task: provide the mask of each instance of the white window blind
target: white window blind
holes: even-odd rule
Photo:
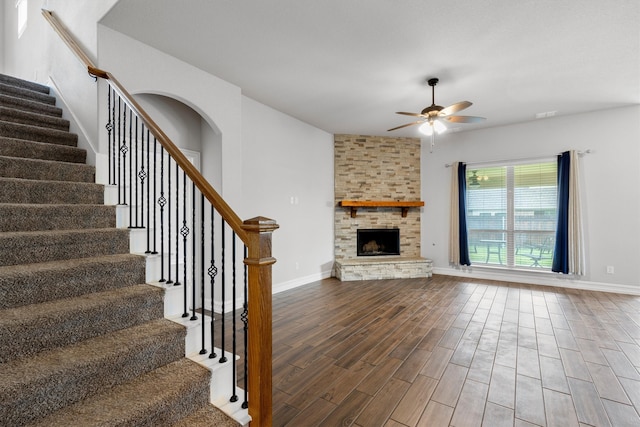
[[[482,167],[467,165],[467,223],[470,258],[473,265],[483,264],[515,268],[550,269],[553,255],[553,249],[557,218],[557,161],[552,159],[529,163],[499,164]]]

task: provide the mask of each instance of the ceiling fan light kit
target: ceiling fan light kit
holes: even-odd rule
[[[462,101],[451,105],[445,108],[435,104],[435,85],[439,82],[439,78],[430,78],[427,82],[432,89],[432,104],[424,109],[419,113],[401,112],[397,112],[397,114],[413,116],[420,118],[419,120],[389,129],[387,131],[392,131],[406,127],[419,124],[419,131],[424,134],[431,137],[431,151],[433,150],[435,139],[435,133],[440,134],[448,130],[443,121],[458,123],[479,123],[486,119],[482,117],[470,116],[460,116],[452,115],[473,105],[468,101]]]

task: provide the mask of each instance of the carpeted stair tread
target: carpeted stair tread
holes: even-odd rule
[[[77,146],[78,139],[77,134],[72,133],[55,129],[50,129],[42,127],[3,121],[0,121],[0,135],[6,137],[31,141],[70,146]]]
[[[3,121],[36,126],[64,131],[69,131],[70,122],[68,120],[58,117],[26,111],[19,110],[14,108],[4,107],[0,105],[0,121]]]
[[[35,231],[96,228],[116,228],[116,220],[115,215],[116,207],[102,204],[87,205],[83,204],[6,204],[0,203],[0,232]]]
[[[0,203],[56,204],[102,204],[104,201],[104,186],[99,184],[56,181],[35,180],[31,180],[19,178],[8,178],[0,177]]]
[[[4,177],[54,181],[80,182],[95,183],[95,167],[90,165],[75,163],[68,163],[46,160],[20,158],[0,156],[0,176]]]
[[[0,417],[2,425],[23,425],[40,419],[63,407],[99,393],[110,395],[114,392],[114,387],[166,365],[184,359],[184,342],[186,331],[184,327],[165,319],[158,319],[140,325],[106,334],[65,347],[46,351],[29,358],[17,359],[0,365]],[[138,394],[126,397],[135,401],[145,400],[144,392],[152,396],[172,387],[170,383],[151,391],[140,389]],[[186,368],[180,375],[188,376],[191,365],[180,362],[174,368]],[[85,425],[83,419],[77,419],[65,426]],[[41,421],[43,425],[51,426],[50,421]],[[103,411],[99,408],[92,408],[97,414]],[[64,414],[54,414],[55,418]]]
[[[40,92],[44,94],[50,94],[50,89],[48,86],[38,83],[21,79],[16,77],[0,73],[0,82],[4,84],[13,86],[20,87],[34,91]]]
[[[162,317],[164,312],[163,301],[164,289],[148,285],[134,285],[126,287],[37,304],[0,310],[0,342],[4,343],[0,350],[0,363],[31,355],[53,348],[57,348],[118,330],[127,328]]]
[[[241,425],[213,405],[209,404],[198,410],[172,426],[173,427],[213,427],[211,426],[220,427],[240,427]]]
[[[65,408],[33,425],[33,427],[56,427],[81,426],[85,427],[122,426],[151,427],[171,426],[195,410],[202,407],[208,403],[210,372],[206,369],[187,359],[181,359],[97,395],[93,396],[78,404]],[[146,396],[142,400],[139,396]]]
[[[0,266],[23,264],[26,261],[30,263],[36,263],[77,258],[129,253],[129,229],[124,229],[109,228],[105,229],[64,230],[24,232],[12,232],[0,233]]]
[[[24,264],[0,267],[0,309],[10,308],[79,296],[94,292],[100,292],[145,282],[145,260],[142,256],[130,254],[119,254],[98,257],[84,258],[32,264]]]
[[[67,146],[28,141],[12,138],[8,138],[0,136],[0,155],[9,157],[37,159],[59,161],[74,163],[84,163],[86,160],[86,150],[76,147]]]
[[[28,88],[13,85],[0,82],[0,94],[12,96],[36,101],[45,104],[55,105],[56,101],[55,97],[41,92],[32,90]]]
[[[63,112],[62,109],[53,105],[43,103],[33,100],[26,99],[8,95],[0,94],[0,106],[1,106],[18,110],[31,112],[56,117],[62,117]]]

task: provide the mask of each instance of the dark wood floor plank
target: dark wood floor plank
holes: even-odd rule
[[[344,401],[341,405],[338,406],[319,423],[319,426],[327,427],[346,426],[350,426],[360,414],[372,398],[370,395],[354,390]]]
[[[448,427],[453,414],[454,408],[442,404],[432,400],[429,403],[418,423],[416,427]]]
[[[374,427],[378,426],[382,427],[396,407],[398,403],[403,397],[411,385],[404,381],[393,378],[391,378],[369,403],[356,420],[356,423],[363,426],[369,426]]]

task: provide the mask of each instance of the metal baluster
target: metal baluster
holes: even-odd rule
[[[208,270],[208,273],[210,277],[211,310],[211,321],[210,338],[212,350],[208,358],[213,358],[217,357],[215,350],[215,343],[214,320],[215,313],[214,309],[215,293],[214,289],[215,283],[215,277],[217,276],[218,270],[215,264],[215,248],[214,215],[215,211],[213,205],[211,205],[211,216],[210,220],[211,234],[211,259],[210,266]]]
[[[117,179],[118,201],[118,205],[122,205],[121,194],[122,182],[122,178],[121,174],[122,170],[122,135],[121,129],[122,120],[121,122],[122,115],[121,111],[122,107],[122,101],[120,97],[118,97],[118,136],[118,156]]]
[[[195,224],[196,209],[195,190],[195,183],[192,182],[192,189],[191,193],[192,199],[192,225],[191,229],[194,230],[194,234],[192,237],[192,252],[191,256],[192,264],[191,268],[192,270],[192,316],[190,320],[197,320],[196,309],[196,266],[195,259],[196,247]]]
[[[169,164],[167,168],[168,174],[168,188],[167,193],[168,197],[167,214],[168,215],[167,222],[168,229],[167,232],[168,239],[167,244],[167,260],[168,268],[167,279],[166,283],[169,284],[173,283],[171,277],[171,273],[172,269],[171,266],[172,262],[171,251],[171,208],[172,201],[171,196],[171,166],[170,166],[172,159],[176,164],[176,170],[179,168],[177,162],[169,156]],[[178,185],[178,175],[176,171],[176,192]],[[176,253],[176,271],[177,269],[177,255]],[[178,204],[177,198],[173,203]],[[176,230],[177,228],[177,222],[176,223]]]
[[[178,268],[180,265],[179,259],[180,253],[180,239],[177,234],[180,234],[180,227],[177,225],[181,223],[179,222],[180,210],[180,167],[178,166],[178,162],[176,162],[176,281],[173,286],[180,286],[180,279],[179,281],[180,273],[178,272]]]
[[[236,388],[235,380],[237,375],[235,357],[237,353],[236,328],[236,256],[236,234],[234,230],[232,233],[232,356],[232,395],[230,398],[230,402],[235,402],[239,399],[236,393],[235,394]]]
[[[147,174],[145,169],[144,158],[144,153],[141,153],[141,157],[140,161],[141,167],[138,176],[140,180],[140,196],[139,200],[140,212],[140,223],[138,228],[144,228],[144,199],[145,201],[144,193],[145,188],[144,185]],[[140,132],[142,142],[141,145],[143,152],[144,150],[144,133],[145,127],[144,123],[141,123],[141,134]],[[136,141],[136,156],[138,156],[138,144]],[[138,201],[138,197],[136,193],[136,198]],[[138,223],[135,224],[138,225]]]
[[[205,290],[205,276],[204,272],[205,258],[205,250],[204,246],[205,242],[205,223],[204,200],[204,195],[200,192],[200,205],[201,203],[200,212],[201,215],[200,220],[200,228],[201,232],[200,235],[201,239],[200,246],[201,258],[200,256],[201,266],[200,264],[201,269],[200,273],[201,277],[201,295],[202,317],[201,331],[202,349],[200,350],[200,354],[205,354],[207,353],[205,341],[206,341],[205,326],[205,306],[204,302]],[[213,313],[211,313],[212,317]]]
[[[188,299],[187,292],[187,237],[189,233],[189,228],[187,227],[186,212],[186,173],[187,172],[183,171],[183,225],[180,231],[183,238],[183,313],[182,317],[189,317],[187,306]]]
[[[113,143],[112,139],[113,123],[111,120],[112,114],[112,104],[111,100],[112,90],[110,86],[108,86],[108,100],[107,121],[106,128],[108,132],[108,156],[107,154],[108,162],[108,180],[109,184],[113,185],[112,166],[112,159]]]
[[[223,363],[227,361],[225,353],[225,307],[226,291],[225,287],[226,283],[225,276],[226,265],[225,260],[225,220],[221,217],[221,267],[222,271],[221,278],[221,336],[221,356],[218,362]]]
[[[243,362],[244,366],[244,400],[242,404],[243,409],[248,409],[248,272],[247,265],[244,263],[244,297],[243,310],[241,317],[244,325],[243,329],[244,347],[244,358]],[[248,255],[248,249],[246,245],[244,245],[244,259],[247,259]]]
[[[131,228],[133,224],[132,215],[133,204],[134,204],[132,195],[133,189],[134,180],[132,175],[133,171],[132,161],[134,152],[129,155],[129,171],[128,175],[129,195],[129,227]],[[133,149],[132,127],[133,121],[132,110],[129,108],[129,135],[130,147],[132,151]]]
[[[150,175],[148,180],[147,178],[147,196],[146,200],[147,216],[147,229],[146,233],[147,239],[147,248],[145,252],[147,254],[151,253],[150,243],[151,231],[152,230],[150,218],[151,213],[150,211],[151,189],[150,185],[151,177]],[[150,132],[147,128],[146,137],[146,155],[148,175],[151,173],[150,154]],[[155,182],[155,173],[153,178]]]
[[[164,248],[164,207],[166,204],[166,199],[164,196],[164,148],[165,147],[161,146],[160,155],[161,159],[160,164],[160,196],[158,200],[158,204],[160,207],[160,244],[161,266],[161,278],[159,281],[160,283],[167,281],[164,277],[164,255],[165,257]]]
[[[154,150],[153,157],[153,199],[156,200],[157,194],[157,140],[154,136],[154,142],[153,146]],[[157,245],[156,247],[157,239],[157,209],[154,205],[153,212],[153,250],[150,254],[157,254]]]

